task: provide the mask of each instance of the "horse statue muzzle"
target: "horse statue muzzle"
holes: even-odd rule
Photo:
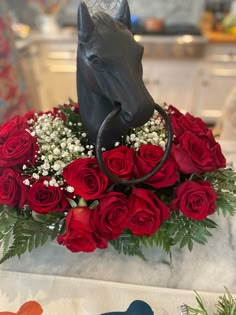
[[[155,103],[145,86],[142,77],[142,65],[143,47],[135,41],[134,37],[131,32],[131,22],[129,5],[126,0],[122,0],[119,11],[114,18],[104,12],[100,12],[96,13],[91,17],[85,2],[81,3],[78,10],[78,30],[79,36],[77,58],[77,89],[79,104],[79,110],[82,122],[91,143],[95,145],[96,156],[100,166],[103,171],[113,182],[124,185],[128,185],[140,183],[146,180],[155,174],[164,164],[170,152],[172,140],[172,128],[168,116],[161,106]],[[165,122],[168,133],[168,137],[165,152],[163,157],[159,164],[149,173],[144,177],[127,181],[116,177],[108,170],[102,159],[102,147],[108,149],[114,147],[115,142],[119,142],[128,133],[130,129],[142,126],[150,119],[153,114],[155,109],[162,117]]]

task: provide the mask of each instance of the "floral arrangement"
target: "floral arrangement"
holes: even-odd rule
[[[211,234],[210,230],[218,226],[211,217],[214,213],[235,215],[236,205],[236,174],[230,167],[226,167],[226,160],[211,131],[200,118],[194,117],[188,113],[184,115],[173,106],[163,105],[173,125],[174,136],[171,152],[163,168],[144,183],[130,186],[118,185],[110,181],[101,170],[95,156],[94,146],[90,144],[81,122],[77,104],[66,104],[56,107],[51,111],[43,113],[28,112],[24,117],[17,116],[0,127],[0,240],[3,251],[1,263],[13,256],[20,256],[25,252],[44,244],[49,240],[57,239],[58,243],[65,246],[72,252],[92,252],[96,249],[105,249],[110,244],[121,253],[143,257],[142,246],[157,246],[163,248],[167,253],[171,253],[171,247],[177,244],[181,247],[187,246],[191,252],[194,242],[205,245]],[[130,130],[129,134],[122,138],[121,143],[115,143],[113,149],[107,150],[103,148],[103,160],[109,171],[117,177],[127,180],[142,177],[153,169],[160,161],[164,153],[167,136],[164,122],[156,111],[152,118],[142,127]]]

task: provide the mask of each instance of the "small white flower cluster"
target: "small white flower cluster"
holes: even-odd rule
[[[166,143],[166,130],[164,124],[157,111],[155,111],[153,115],[149,121],[143,126],[139,128],[133,129],[133,131],[130,135],[126,137],[126,141],[128,145],[130,145],[136,149],[134,150],[138,150],[141,145],[144,144],[151,144],[161,146],[164,150]]]
[[[63,119],[58,115],[53,115],[50,113],[40,115],[36,114],[37,118],[36,120],[32,119],[28,121],[29,126],[30,126],[28,131],[32,136],[36,136],[39,148],[37,160],[38,164],[35,168],[32,177],[38,180],[40,176],[50,176],[51,180],[44,184],[57,187],[63,185],[63,180],[61,176],[63,169],[72,161],[80,157],[93,157],[93,146],[88,145],[84,147],[81,142],[82,137],[83,138],[87,136],[83,131],[81,135],[77,134],[75,135],[71,129],[65,126]],[[81,122],[74,124],[75,127],[81,127]],[[23,165],[23,169],[27,174],[27,169]],[[67,187],[70,193],[72,189]],[[69,122],[70,127],[74,125]],[[26,185],[30,184],[27,181]],[[60,114],[59,110],[58,114]]]

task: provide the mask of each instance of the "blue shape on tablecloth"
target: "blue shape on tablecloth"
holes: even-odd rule
[[[137,301],[132,302],[128,308],[127,311],[123,312],[112,312],[101,314],[102,315],[122,315],[120,314],[127,315],[154,315],[154,313],[150,306],[145,302],[140,300],[135,300]]]

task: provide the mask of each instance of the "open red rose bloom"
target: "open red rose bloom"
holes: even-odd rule
[[[84,131],[76,105],[64,105],[46,113],[29,113],[23,117],[17,116],[0,127],[0,222],[3,218],[7,222],[0,230],[2,244],[7,236],[13,240],[1,262],[16,254],[19,256],[25,251],[44,244],[48,239],[57,239],[59,244],[65,245],[72,252],[91,252],[97,249],[105,249],[110,242],[120,253],[142,256],[141,246],[162,246],[169,253],[171,246],[178,244],[182,247],[187,245],[191,251],[194,242],[205,244],[210,233],[209,229],[217,227],[215,222],[208,217],[221,211],[223,202],[225,207],[223,211],[234,215],[231,205],[235,200],[234,193],[231,189],[235,180],[235,173],[226,166],[226,160],[211,131],[201,119],[194,117],[188,113],[184,115],[171,105],[164,107],[171,121],[174,133],[171,153],[162,168],[153,176],[141,184],[129,186],[117,185],[107,178],[100,168],[94,152],[94,146],[90,144]],[[153,117],[143,127],[134,129],[110,150],[104,150],[103,159],[108,170],[117,177],[127,180],[145,176],[160,162],[164,154],[166,142],[165,125],[160,116],[155,112]]]

